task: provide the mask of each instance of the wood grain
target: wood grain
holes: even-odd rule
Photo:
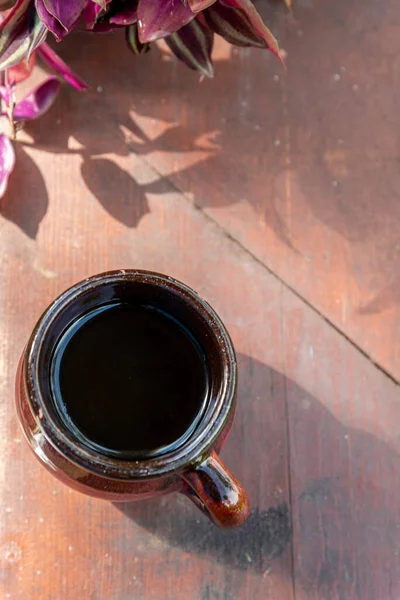
[[[70,62],[104,90],[102,100],[106,101],[129,139],[132,147],[263,262],[394,377],[400,379],[400,323],[399,236],[400,218],[397,119],[400,85],[400,7],[397,0],[345,0],[299,1],[293,4],[293,14],[264,0],[257,4],[286,52],[286,73],[271,54],[247,49],[238,51],[220,43],[215,48],[216,78],[198,83],[198,77],[157,49],[135,62],[125,54],[121,37],[118,74],[111,59],[96,72],[100,46],[111,56],[116,40],[88,40],[83,66],[79,46],[63,48]],[[87,147],[93,147],[93,141],[79,131],[79,140]],[[132,69],[132,80],[123,74]]]
[[[229,62],[220,60],[219,80],[199,86],[182,70],[154,53],[147,65],[161,69],[157,77],[145,63],[121,58],[123,45],[118,35],[116,40],[88,38],[83,52],[67,44],[65,52],[79,72],[93,82],[93,89],[83,96],[63,87],[62,97],[47,116],[30,127],[18,152],[18,165],[0,212],[0,597],[21,600],[87,599],[96,600],[398,600],[400,592],[399,531],[399,387],[310,306],[310,302],[334,320],[334,294],[351,300],[355,285],[349,264],[367,288],[375,272],[367,258],[385,255],[396,228],[396,213],[355,242],[318,218],[301,209],[300,196],[283,210],[294,218],[289,233],[276,222],[275,233],[257,211],[277,219],[272,203],[263,205],[262,181],[268,186],[275,163],[269,142],[245,136],[262,115],[269,138],[279,135],[269,128],[280,105],[282,91],[263,79],[264,68],[276,69],[268,59],[246,51]],[[217,309],[230,331],[239,356],[239,409],[223,458],[248,491],[256,510],[244,528],[226,533],[215,528],[183,497],[173,496],[138,504],[116,506],[79,495],[56,482],[36,461],[21,437],[13,406],[13,384],[18,357],[38,316],[57,293],[88,274],[121,267],[163,271],[190,284]],[[345,332],[368,351],[372,334],[382,333],[374,356],[395,373],[397,308],[386,311],[346,320]],[[307,108],[312,98],[321,111],[320,79],[309,88],[300,86],[299,72],[292,88],[292,139],[314,141],[306,126],[312,119]],[[308,12],[307,39],[338,36],[344,3],[320,2],[320,12],[332,15],[332,29],[316,32],[317,8]],[[356,230],[358,226],[345,195],[336,200],[334,223]],[[365,23],[375,15],[378,25],[397,12],[391,1],[380,11],[368,0],[360,22]],[[353,148],[366,153],[361,134],[363,119],[355,114],[356,132],[347,128]],[[327,73],[325,61],[339,60],[339,49],[333,55],[300,51]],[[320,149],[298,143],[299,161],[317,157]],[[221,151],[209,132],[223,115]],[[317,187],[311,196],[324,213],[323,194],[327,187]],[[333,111],[333,99],[321,121],[323,139]],[[370,181],[366,176],[366,197],[375,220]],[[306,303],[282,282],[282,277],[304,294]],[[238,197],[249,198],[257,186],[259,201],[239,202]],[[246,249],[277,269],[277,277]],[[384,102],[373,95],[363,97],[371,112],[372,102]],[[350,56],[355,42],[345,41]],[[315,163],[310,181],[318,181]],[[239,245],[220,225],[239,238]],[[256,80],[262,93],[251,91]],[[350,13],[359,3],[348,3]],[[383,146],[377,156],[386,156]]]
[[[133,228],[122,223],[104,208],[89,188],[80,183],[79,164],[60,155],[48,166],[49,155],[35,150],[31,154],[46,181],[49,199],[47,211],[34,241],[14,223],[1,219],[2,238],[1,338],[3,455],[1,478],[1,593],[12,598],[73,598],[77,596],[98,600],[137,598],[162,599],[262,597],[266,588],[271,589],[272,598],[292,597],[290,540],[291,535],[288,487],[287,434],[282,376],[252,361],[267,346],[270,332],[276,331],[278,345],[280,332],[275,323],[278,283],[263,287],[251,312],[243,311],[243,285],[264,272],[213,224],[164,181],[163,194],[147,194],[148,211]],[[157,502],[121,507],[84,497],[58,484],[36,461],[21,437],[13,407],[13,382],[18,356],[35,321],[52,297],[71,283],[87,274],[123,266],[156,269],[184,280],[209,299],[223,317],[236,342],[242,337],[242,408],[224,456],[229,466],[246,487],[257,510],[247,527],[226,536],[209,523],[186,498],[172,497]],[[159,177],[138,157],[113,157],[107,159],[145,187]],[[131,188],[122,187],[127,175],[116,189],[116,179],[104,180],[103,195],[117,206],[120,197],[133,208],[136,200]],[[262,313],[272,323],[255,342],[250,335],[260,327],[254,315]],[[265,396],[263,388],[276,390],[273,397]],[[269,456],[260,460],[260,446]],[[273,560],[274,572],[268,571]]]

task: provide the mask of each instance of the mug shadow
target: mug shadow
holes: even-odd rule
[[[316,399],[290,379],[271,368],[243,354],[238,354],[239,374],[238,409],[232,432],[222,453],[223,459],[243,483],[253,503],[253,510],[250,518],[243,526],[233,530],[220,530],[182,496],[176,494],[140,503],[116,503],[115,507],[128,519],[167,545],[232,568],[262,576],[269,572],[271,565],[285,580],[291,580],[294,572],[296,585],[315,594],[320,600],[336,597],[375,600],[387,579],[380,567],[384,564],[394,568],[400,536],[398,526],[398,510],[391,500],[391,491],[396,496],[400,463],[398,454],[387,444],[370,433],[344,426]],[[290,445],[287,436],[288,428],[291,432]]]
[[[267,495],[262,493],[262,481],[267,473],[274,479],[267,465],[259,460],[255,462],[258,452],[265,450],[265,438],[267,431],[262,432],[259,426],[270,419],[274,402],[283,403],[284,382],[281,375],[244,355],[238,355],[240,377],[237,414],[227,443],[222,452],[222,458],[243,484],[252,502],[252,512],[246,523],[240,527],[230,530],[220,529],[182,495],[172,494],[143,502],[115,503],[115,507],[127,518],[168,544],[193,554],[210,558],[218,563],[242,570],[252,570],[260,574],[264,573],[271,559],[282,556],[288,548],[292,535],[291,513],[287,501],[287,490],[280,489],[275,505],[268,505]],[[286,437],[286,423],[282,420],[270,433],[266,445],[274,455],[274,448],[284,445]],[[257,412],[265,401],[264,418],[257,417]],[[264,385],[273,392],[269,398],[265,398]],[[253,435],[258,429],[258,436]]]
[[[291,530],[290,513],[287,504],[283,503],[265,510],[256,507],[245,524],[233,530],[223,530],[204,517],[200,517],[186,500],[172,496],[149,500],[142,506],[137,503],[115,503],[116,508],[142,528],[147,530],[172,546],[177,547],[186,552],[209,557],[218,563],[245,570],[251,569],[261,574],[266,571],[270,559],[281,556],[284,552],[291,538]]]

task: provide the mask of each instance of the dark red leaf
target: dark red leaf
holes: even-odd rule
[[[83,10],[82,14],[84,23],[87,29],[93,29],[99,18],[105,11],[107,2],[105,0],[101,3],[93,0],[89,0]]]
[[[109,18],[109,22],[113,24],[126,26],[131,25],[137,22],[138,18],[137,5],[138,4],[137,0],[128,0],[122,5],[121,9]]]
[[[253,26],[245,13],[241,10],[234,8],[230,8],[218,2],[202,13],[207,23],[212,30],[230,43],[234,45],[245,47],[248,46],[262,47],[263,48],[267,47],[265,40],[255,33]]]
[[[71,31],[78,20],[86,3],[86,0],[44,0],[44,5],[49,13],[56,19],[57,19],[67,32]]]
[[[49,13],[44,3],[44,0],[35,0],[35,4],[36,10],[41,20],[46,26],[49,31],[54,34],[54,35],[59,42],[63,36],[67,34],[66,30],[54,16]]]
[[[219,0],[223,5],[243,11],[257,35],[264,40],[267,47],[272,52],[282,61],[279,52],[279,46],[277,41],[271,32],[263,22],[261,17],[257,11],[251,0]]]
[[[213,69],[211,55],[213,44],[213,33],[207,26],[202,24],[198,19],[195,19],[175,33],[165,38],[165,42],[175,55],[189,67],[194,70],[196,70],[208,77],[213,77]]]
[[[178,30],[194,18],[194,14],[189,7],[186,1],[182,0],[140,0],[138,7],[138,15],[139,37],[142,43],[150,42],[168,35]]]

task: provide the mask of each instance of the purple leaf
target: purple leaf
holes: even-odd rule
[[[99,16],[105,9],[105,1],[103,6],[93,0],[89,0],[84,9],[82,14],[84,23],[87,29],[93,29],[97,21]]]
[[[15,154],[14,149],[12,143],[8,137],[4,134],[0,134],[0,197],[1,199],[4,195],[7,187],[8,179],[15,165]]]
[[[113,24],[126,26],[131,25],[137,22],[138,18],[137,5],[137,0],[127,0],[122,7],[117,13],[110,17],[109,22]]]
[[[216,0],[187,0],[188,5],[192,11],[192,12],[196,13],[200,12],[204,10],[216,2]]]
[[[44,3],[44,0],[35,0],[35,4],[36,10],[41,20],[46,26],[48,30],[52,32],[59,42],[66,33],[67,33],[65,29],[59,22],[56,18],[49,13]]]
[[[254,28],[245,13],[241,10],[228,7],[219,2],[217,2],[203,13],[206,22],[211,29],[230,43],[234,45],[245,47],[252,46],[263,48],[267,47],[266,42],[260,36],[255,33]]]
[[[120,25],[111,23],[111,22],[106,20],[102,20],[94,25],[91,30],[92,31],[96,33],[108,33],[124,27],[124,25]]]
[[[50,14],[57,19],[67,32],[71,31],[78,20],[84,7],[86,0],[44,0],[44,5]]]
[[[14,7],[0,25],[0,70],[12,67],[20,62],[26,57],[28,58],[33,51],[39,44],[43,42],[47,34],[47,28],[41,21],[36,11],[33,0],[18,0]]]
[[[185,25],[194,18],[194,14],[184,0],[140,0],[138,7],[138,16],[139,38],[142,43],[150,42],[173,33]]]
[[[86,28],[96,32],[107,33],[121,27],[127,26],[137,22],[137,10],[138,0],[127,0],[122,4],[117,2],[117,8],[111,4],[111,0],[89,0],[83,11],[83,18]],[[111,9],[106,13],[108,4]]]
[[[178,31],[165,38],[165,42],[175,55],[186,64],[190,68],[198,71],[208,77],[213,77],[213,68],[211,58],[211,54],[213,43],[213,32],[198,20],[194,19],[189,23]]]
[[[71,86],[80,91],[88,89],[88,84],[76,74],[70,68],[54,51],[47,43],[43,43],[38,49],[37,52],[44,62],[52,69],[61,75]]]
[[[218,0],[225,6],[238,9],[244,12],[256,34],[265,41],[266,45],[270,51],[274,54],[283,62],[279,52],[279,46],[277,41],[273,35],[263,22],[261,17],[257,11],[251,0]]]
[[[50,108],[54,101],[60,86],[60,82],[56,76],[50,76],[36,87],[15,106],[13,114],[14,120],[16,122],[20,121],[33,120],[41,116]]]

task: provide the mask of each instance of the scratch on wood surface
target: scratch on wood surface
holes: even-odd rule
[[[56,272],[46,268],[41,265],[39,260],[36,256],[33,262],[32,266],[35,270],[36,271],[45,278],[48,279],[53,279],[57,278],[59,274]]]
[[[291,136],[289,115],[288,108],[287,94],[285,80],[282,83],[282,103],[283,111],[284,133],[284,153],[285,175],[285,192],[287,216],[287,222],[290,236],[291,229],[292,201],[293,192],[292,181],[292,176],[291,141]]]
[[[348,310],[348,301],[347,296],[344,295],[342,299],[342,320],[344,324],[347,320]]]

